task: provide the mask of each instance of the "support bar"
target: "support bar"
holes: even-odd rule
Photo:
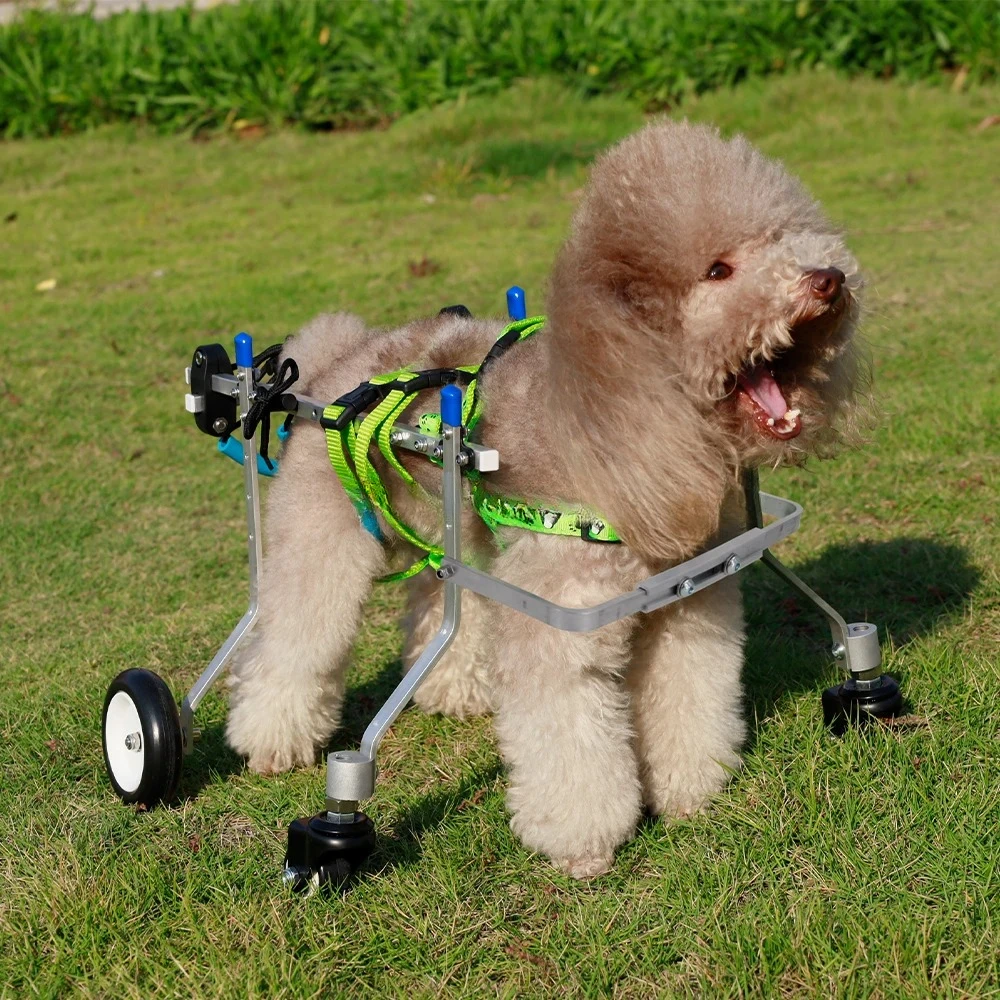
[[[444,612],[442,624],[434,638],[406,674],[364,732],[359,751],[341,751],[328,755],[327,801],[338,804],[334,814],[351,814],[354,804],[369,797],[374,789],[376,752],[385,733],[408,703],[420,684],[452,643],[461,621],[461,588],[454,579],[446,579],[444,585]],[[456,385],[442,388],[442,412],[444,537],[443,542],[446,558],[457,561],[461,552],[460,528],[462,491],[459,458],[461,451],[461,429],[459,425],[444,422],[444,417],[461,420],[461,391]],[[457,419],[455,413],[457,395]]]
[[[243,439],[244,492],[246,507],[249,566],[249,608],[184,699],[180,710],[183,749],[185,753],[191,753],[194,744],[193,714],[204,695],[228,663],[238,646],[251,630],[259,615],[259,569],[262,558],[259,489],[256,441],[254,436]],[[254,394],[254,371],[252,366],[238,366],[233,378],[238,391],[239,421],[243,420],[249,410]],[[245,344],[241,346],[243,353],[248,350],[253,354],[249,335],[240,335],[247,338]]]
[[[765,512],[776,519],[763,528],[755,527],[681,564],[650,578],[633,591],[588,608],[572,608],[556,604],[449,557],[443,559],[441,574],[466,588],[561,630],[576,632],[591,631],[639,612],[649,612],[692,595],[725,578],[733,575],[763,556],[768,548],[796,530],[800,521],[802,508],[794,502],[768,494],[760,494]]]

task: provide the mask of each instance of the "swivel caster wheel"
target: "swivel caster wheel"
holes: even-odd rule
[[[873,682],[863,685],[851,678],[840,685],[827,689],[821,697],[825,724],[838,736],[843,735],[849,726],[860,726],[874,720],[885,720],[899,715],[903,706],[903,698],[897,681],[888,674],[883,674]]]
[[[375,846],[374,823],[362,812],[353,812],[353,818],[343,822],[333,821],[328,813],[321,813],[310,818],[297,819],[290,824],[288,832],[288,847],[285,861],[284,878],[297,892],[328,887],[334,889],[342,888],[362,866]]]
[[[176,790],[181,769],[182,743],[180,720],[176,704],[166,684],[157,674],[145,669],[130,669],[119,674],[110,684],[104,704],[102,720],[104,758],[110,781],[117,795],[126,803],[140,803],[150,806],[169,800]]]

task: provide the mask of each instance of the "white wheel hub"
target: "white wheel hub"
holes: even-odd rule
[[[141,782],[144,766],[145,749],[140,718],[132,698],[123,691],[117,691],[112,698],[106,714],[104,737],[108,760],[116,782],[126,794],[135,791]]]

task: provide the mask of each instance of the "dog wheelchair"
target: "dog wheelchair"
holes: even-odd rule
[[[313,816],[294,820],[289,827],[284,877],[294,888],[343,883],[364,864],[375,844],[374,824],[358,807],[374,794],[378,746],[390,726],[451,644],[460,626],[462,591],[467,589],[565,631],[591,631],[633,614],[648,613],[693,595],[759,560],[812,602],[830,622],[833,657],[841,662],[847,679],[822,693],[823,721],[839,736],[850,726],[892,717],[901,711],[903,700],[896,680],[883,672],[876,625],[848,622],[769,551],[799,527],[803,508],[791,501],[760,491],[756,470],[743,471],[748,528],[739,535],[648,579],[632,591],[586,609],[560,606],[461,562],[460,530],[463,474],[482,477],[499,468],[500,456],[492,448],[466,440],[469,410],[456,369],[420,373],[409,392],[440,385],[440,420],[421,418],[419,427],[392,420],[385,431],[385,445],[421,454],[442,464],[443,547],[417,566],[433,570],[444,585],[444,612],[440,629],[369,724],[358,748],[328,754],[325,809]],[[387,396],[386,383],[368,382],[330,404],[288,391],[297,373],[287,361],[276,370],[277,346],[254,357],[251,337],[242,332],[235,339],[235,365],[220,344],[197,347],[187,374],[186,406],[201,431],[216,438],[219,450],[243,465],[249,565],[249,608],[178,707],[166,683],[149,669],[128,669],[109,685],[102,716],[104,760],[113,789],[124,802],[150,805],[171,800],[176,790],[184,757],[201,736],[193,721],[198,705],[253,628],[258,616],[259,571],[262,557],[259,476],[276,474],[279,462],[268,457],[269,415],[276,411],[288,414],[278,439],[286,438],[292,418],[343,430]],[[512,327],[529,323],[523,291],[515,286],[506,294]],[[580,526],[581,536],[593,542],[592,532],[606,530],[591,523]],[[377,522],[365,523],[365,509],[358,507],[365,527],[377,534]],[[445,310],[468,315],[462,306]]]

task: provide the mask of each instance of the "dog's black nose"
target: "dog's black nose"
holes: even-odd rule
[[[829,303],[835,301],[839,296],[846,277],[844,273],[837,268],[825,268],[813,271],[809,277],[810,288],[813,295],[817,298]]]

